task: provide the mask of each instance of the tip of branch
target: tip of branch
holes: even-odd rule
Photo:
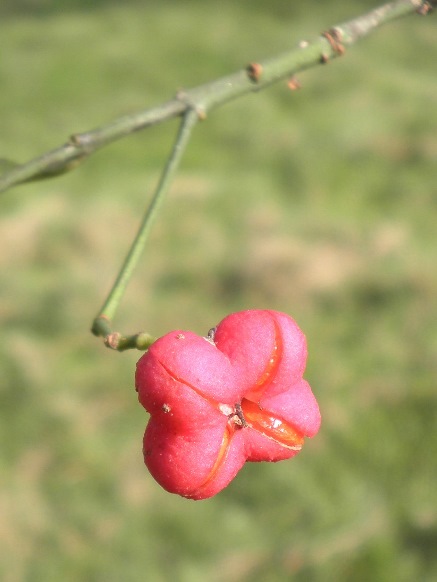
[[[421,1],[421,5],[417,8],[416,12],[420,15],[424,16],[430,13],[433,9],[433,7],[437,2],[430,2],[426,0]]]

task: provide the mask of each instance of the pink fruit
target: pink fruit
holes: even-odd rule
[[[157,482],[168,491],[192,499],[203,499],[213,496],[229,484],[246,461],[277,461],[293,457],[301,450],[305,436],[312,437],[318,432],[320,425],[320,411],[309,385],[302,377],[305,367],[307,352],[305,337],[293,319],[280,312],[265,310],[249,310],[228,315],[217,327],[211,337],[205,338],[188,331],[173,331],[158,339],[137,363],[136,384],[140,402],[151,415],[144,437],[143,452],[146,465]]]

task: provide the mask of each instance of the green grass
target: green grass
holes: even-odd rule
[[[293,315],[307,334],[310,353],[306,375],[319,399],[323,417],[322,431],[295,460],[274,465],[247,465],[235,481],[216,498],[195,504],[163,492],[143,467],[140,442],[147,419],[132,386],[137,353],[111,354],[87,330],[112,282],[158,176],[176,127],[174,122],[128,138],[98,153],[69,176],[11,190],[0,199],[0,369],[0,574],[6,582],[105,581],[251,582],[314,581],[431,581],[437,577],[436,411],[437,295],[436,242],[437,206],[436,16],[400,20],[349,50],[343,59],[301,75],[302,91],[291,94],[284,84],[226,105],[197,128],[116,322],[125,333],[144,329],[157,336],[177,327],[204,333],[230,311],[248,308],[280,309]],[[70,134],[95,127],[119,115],[167,100],[180,86],[191,87],[236,70],[254,59],[271,56],[374,5],[370,2],[217,2],[122,3],[100,2],[82,10],[79,3],[7,2],[0,8],[2,49],[0,65],[0,156],[24,161],[62,143]]]

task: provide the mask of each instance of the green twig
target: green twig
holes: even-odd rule
[[[381,6],[362,16],[334,27],[310,41],[301,41],[296,48],[268,60],[251,64],[241,71],[179,94],[172,100],[159,106],[119,118],[102,127],[86,132],[72,135],[65,144],[22,165],[6,159],[0,165],[6,170],[0,176],[0,192],[24,182],[43,179],[59,175],[72,170],[93,153],[116,140],[126,137],[133,133],[184,113],[193,108],[204,116],[214,108],[245,94],[263,89],[280,80],[289,77],[302,70],[324,63],[343,54],[345,46],[351,45],[381,26],[397,18],[418,12],[424,14],[430,11],[437,1],[411,0],[398,0]],[[291,81],[290,88],[295,85]]]
[[[93,322],[92,331],[95,335],[105,337],[107,345],[115,349],[127,349],[131,347],[139,347],[137,341],[144,342],[143,333],[140,341],[137,336],[124,337],[117,333],[112,332],[111,323],[126,288],[145,246],[153,220],[156,215],[164,195],[167,191],[179,164],[190,137],[192,129],[199,118],[198,113],[193,109],[189,109],[184,113],[173,148],[165,166],[153,197],[147,209],[140,227],[113,286],[105,302]],[[152,343],[153,338],[149,335],[146,340],[145,349]]]

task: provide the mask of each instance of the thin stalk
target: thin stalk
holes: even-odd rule
[[[142,253],[148,237],[152,223],[175,174],[189,140],[192,130],[199,118],[197,112],[193,109],[189,109],[184,114],[172,149],[167,161],[152,199],[147,209],[136,236],[110,292],[93,322],[92,330],[95,335],[106,337],[112,333],[111,322]]]

